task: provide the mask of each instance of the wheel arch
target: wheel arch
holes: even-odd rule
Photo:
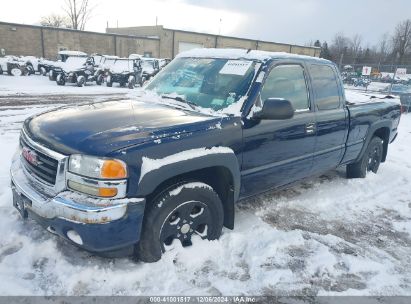
[[[380,122],[375,124],[370,127],[369,131],[360,154],[359,155],[357,159],[357,160],[361,159],[367,149],[368,146],[371,140],[374,136],[376,136],[380,137],[383,141],[383,153],[381,162],[385,162],[388,150],[388,146],[389,142],[391,126],[391,121],[382,121]]]
[[[183,182],[196,180],[210,185],[218,194],[223,204],[224,216],[224,226],[233,230],[234,224],[234,204],[237,200],[239,196],[240,186],[240,172],[238,162],[234,153],[230,154],[213,154],[204,156],[167,165],[147,173],[141,178],[138,187],[138,195],[146,197],[149,204],[158,194],[172,186]]]

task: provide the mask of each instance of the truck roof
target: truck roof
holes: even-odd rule
[[[310,56],[293,54],[284,52],[271,52],[258,50],[236,49],[229,49],[207,48],[199,48],[183,52],[177,55],[177,57],[211,58],[238,59],[246,59],[251,60],[266,61],[272,59],[285,59],[289,58],[296,59],[302,59],[321,62],[324,63],[330,63],[330,61],[323,59],[315,57]]]

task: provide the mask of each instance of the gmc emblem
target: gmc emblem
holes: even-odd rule
[[[37,166],[41,164],[41,163],[38,159],[37,153],[30,149],[26,147],[23,147],[22,152],[23,157],[31,164],[35,166]]]

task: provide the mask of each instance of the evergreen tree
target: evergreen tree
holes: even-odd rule
[[[331,58],[330,50],[329,50],[327,42],[325,41],[322,45],[321,47],[320,58],[322,58],[326,59],[331,60],[332,56]]]

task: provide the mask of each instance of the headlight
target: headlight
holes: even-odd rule
[[[105,159],[89,156],[75,154],[70,156],[69,163],[69,171],[76,174],[88,177],[100,179],[123,179],[127,177],[127,166],[123,161],[114,159]]]
[[[74,154],[70,156],[67,178],[67,185],[72,190],[97,197],[112,198],[123,198],[126,194],[127,181],[124,179],[127,178],[127,166],[123,161],[115,159],[106,159],[90,156]]]

